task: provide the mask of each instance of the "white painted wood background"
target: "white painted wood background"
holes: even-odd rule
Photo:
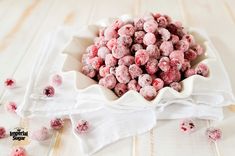
[[[186,26],[201,27],[207,31],[213,43],[219,52],[229,74],[232,84],[233,90],[235,91],[235,22],[235,0],[84,0],[0,0],[0,97],[1,101],[0,110],[0,126],[5,126],[9,129],[19,126],[19,125],[32,130],[48,123],[41,119],[21,119],[14,115],[7,113],[4,108],[4,103],[7,96],[6,91],[3,86],[4,81],[8,76],[17,79],[17,83],[21,85],[20,93],[24,91],[24,86],[28,79],[29,73],[38,53],[40,52],[39,47],[45,35],[59,26],[75,26],[79,29],[82,26],[110,16],[118,16],[126,13],[136,15],[148,12],[160,12],[170,15],[173,19],[182,21]],[[157,127],[145,134],[122,140],[111,145],[98,152],[95,156],[189,156],[235,156],[235,107],[225,108],[225,120],[218,122],[212,122],[200,120],[197,121],[198,129],[195,133],[188,135],[184,135],[178,131],[179,120],[160,121]],[[41,144],[32,141],[27,144],[23,145],[28,151],[30,156],[63,156],[67,155],[74,156],[82,156],[78,141],[73,135],[71,131],[71,123],[67,121],[64,129],[55,134],[48,142]],[[209,144],[203,134],[208,125],[214,125],[222,129],[223,133],[223,139],[218,144],[218,152],[213,144]],[[0,156],[7,156],[14,145],[11,141],[0,140]]]

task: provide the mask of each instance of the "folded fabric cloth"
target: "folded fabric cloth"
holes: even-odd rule
[[[234,102],[234,98],[229,80],[227,75],[216,51],[213,47],[208,38],[208,48],[212,48],[207,51],[210,58],[204,61],[209,65],[211,77],[202,79],[200,76],[196,76],[192,79],[185,80],[183,84],[189,86],[184,93],[180,94],[164,88],[160,99],[153,102],[148,102],[136,93],[131,91],[132,96],[124,95],[124,97],[117,100],[112,100],[116,97],[109,90],[101,87],[92,80],[87,78],[79,72],[79,63],[76,59],[77,56],[72,53],[68,54],[61,54],[61,52],[72,35],[76,33],[78,38],[84,34],[84,31],[77,32],[72,30],[64,29],[60,29],[50,34],[45,41],[37,61],[34,66],[27,86],[27,90],[25,94],[23,103],[18,107],[17,112],[20,116],[28,117],[37,116],[63,117],[71,119],[73,126],[73,132],[78,137],[81,142],[82,148],[85,154],[90,155],[107,145],[122,138],[135,135],[146,132],[155,126],[157,119],[170,119],[194,117],[204,119],[221,120],[223,117],[222,107],[230,104]],[[63,78],[63,85],[55,89],[56,94],[52,97],[44,97],[43,90],[49,83],[50,76],[58,72]],[[77,121],[84,120],[89,122],[90,127],[87,133],[83,134],[75,132]],[[88,38],[94,37],[92,33],[87,33]],[[76,44],[83,44],[78,40]]]

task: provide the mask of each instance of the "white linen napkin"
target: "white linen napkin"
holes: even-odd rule
[[[125,137],[132,136],[148,131],[156,125],[157,119],[167,119],[186,118],[191,117],[196,118],[216,120],[221,120],[223,117],[222,107],[230,104],[234,102],[234,98],[227,74],[219,58],[217,53],[207,53],[212,57],[203,62],[209,65],[211,77],[203,79],[199,76],[184,81],[184,85],[191,85],[191,87],[185,89],[185,93],[180,94],[166,88],[159,94],[162,98],[157,101],[152,102],[146,102],[146,100],[132,91],[118,100],[110,102],[109,97],[115,96],[106,89],[97,85],[92,80],[87,80],[85,76],[78,72],[71,71],[67,69],[79,70],[79,63],[74,59],[73,54],[66,55],[61,53],[66,44],[75,31],[66,29],[59,29],[47,36],[37,61],[33,69],[27,86],[27,90],[25,94],[23,103],[18,107],[17,112],[20,116],[28,117],[37,116],[41,117],[50,116],[63,117],[70,118],[72,122],[74,134],[78,137],[81,142],[82,148],[86,155],[90,155],[94,153],[109,144]],[[56,93],[54,97],[48,98],[43,96],[42,92],[43,88],[49,84],[49,77],[57,72],[63,76],[63,85],[56,89]],[[88,121],[91,127],[87,133],[83,134],[79,134],[74,130],[77,122],[82,119]],[[88,82],[94,84],[84,89],[77,89],[77,83],[81,86]],[[210,48],[214,47],[208,42]],[[214,48],[208,52],[216,51]]]

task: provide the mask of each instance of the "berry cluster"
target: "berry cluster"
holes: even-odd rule
[[[183,28],[180,22],[173,22],[169,16],[156,13],[143,17],[134,19],[133,21],[123,22],[122,20],[118,19],[108,26],[100,30],[98,36],[94,40],[94,44],[87,47],[86,52],[82,57],[82,64],[83,62],[82,72],[89,77],[99,81],[99,84],[114,91],[116,95],[121,96],[129,90],[135,90],[148,100],[152,100],[156,97],[159,90],[166,86],[171,87],[177,91],[181,91],[182,87],[180,81],[195,74],[201,75],[206,77],[209,73],[208,67],[204,64],[199,64],[195,69],[191,67],[191,62],[204,53],[203,48],[195,41],[194,37]]]

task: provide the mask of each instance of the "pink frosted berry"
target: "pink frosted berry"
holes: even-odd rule
[[[15,147],[12,151],[10,156],[27,156],[26,150],[22,147]]]
[[[139,91],[141,87],[139,86],[138,82],[134,79],[130,81],[127,86],[128,87],[128,91],[129,90]]]
[[[111,50],[115,47],[117,46],[117,39],[115,38],[113,38],[109,40],[106,45],[109,49],[110,50]]]
[[[143,74],[139,76],[138,79],[138,83],[141,87],[148,86],[152,84],[152,77],[148,74]]]
[[[55,90],[53,86],[46,86],[43,91],[43,94],[48,97],[53,97],[55,94]]]
[[[164,56],[169,56],[170,54],[174,49],[173,50],[173,45],[171,41],[163,41],[160,46],[161,54]]]
[[[195,44],[197,45],[192,46],[192,49],[198,54],[196,55],[200,55],[204,54],[205,51],[204,50],[199,44]]]
[[[170,87],[179,92],[182,90],[182,85],[180,83],[176,82],[172,82],[170,85]]]
[[[142,18],[137,18],[135,19],[134,20],[134,25],[136,30],[143,30],[143,26],[145,22],[146,21]]]
[[[151,33],[155,33],[158,27],[158,23],[154,20],[149,20],[145,22],[143,26],[144,30],[147,32]]]
[[[129,55],[125,56],[120,59],[119,58],[118,65],[121,65],[130,66],[130,65],[135,63],[135,58],[133,56]]]
[[[197,54],[194,50],[190,49],[184,53],[185,59],[190,60],[188,61],[192,61],[196,59],[197,58]]]
[[[172,52],[169,56],[170,59],[172,60],[176,59],[177,60],[182,64],[184,61],[184,53],[182,51],[176,50]]]
[[[105,65],[108,66],[112,67],[116,65],[117,63],[117,59],[115,57],[114,58],[112,54],[107,54],[105,58]]]
[[[184,35],[182,39],[185,40],[187,40],[189,44],[190,47],[194,45],[195,44],[195,40],[193,36],[191,34],[188,34]]]
[[[118,59],[122,58],[122,57],[127,55],[130,54],[130,49],[127,47],[122,45],[118,45],[112,49],[112,53],[114,57]]]
[[[195,69],[197,74],[200,75],[205,76],[203,77],[207,77],[209,74],[209,69],[207,65],[203,63],[201,63],[195,68],[197,69]]]
[[[166,29],[164,28],[160,28],[159,27],[158,32],[161,36],[162,40],[165,41],[169,40],[171,36],[170,32]]]
[[[107,41],[104,36],[99,36],[101,37],[97,37],[94,39],[94,43],[97,47],[98,48],[105,46],[106,46],[107,42]]]
[[[153,100],[157,95],[157,93],[154,87],[152,86],[146,86],[140,89],[140,93],[145,99],[149,100]]]
[[[131,53],[134,54],[136,54],[134,53],[141,49],[143,49],[143,46],[140,44],[133,44],[131,48]]]
[[[189,48],[189,42],[186,40],[180,40],[180,41],[176,43],[175,47],[176,49],[181,51],[184,52],[188,50]]]
[[[136,78],[142,74],[143,72],[141,68],[137,65],[135,64],[133,64],[129,66],[129,72],[132,79]]]
[[[96,73],[95,69],[89,65],[86,65],[82,67],[82,73],[91,78],[95,77]]]
[[[89,57],[93,58],[93,57],[97,56],[98,48],[96,45],[91,45],[87,47],[86,52],[88,53]]]
[[[58,130],[63,128],[64,123],[62,119],[60,118],[55,118],[51,120],[50,123],[50,127],[53,129]]]
[[[154,59],[153,58],[149,59],[149,61],[147,63],[145,68],[146,68],[147,73],[151,75],[156,73],[158,70],[158,63],[157,59]]]
[[[194,121],[190,119],[186,119],[182,121],[181,120],[180,126],[180,130],[185,133],[190,133],[194,131],[195,131],[196,127]]]
[[[110,67],[108,66],[101,66],[99,70],[99,75],[102,77],[104,77],[110,73]]]
[[[144,36],[145,36],[145,32],[143,31],[136,31],[134,34],[134,42],[140,44],[144,43],[143,42]]]
[[[90,126],[89,122],[85,120],[79,120],[76,126],[76,129],[75,129],[77,133],[81,134],[86,133],[87,133],[88,129],[89,131]]]
[[[119,38],[118,36],[117,43],[117,44],[122,45],[128,47],[130,47],[133,41],[131,37],[129,36],[120,36]]]
[[[113,38],[117,38],[118,36],[118,34],[116,30],[114,29],[116,28],[111,27],[107,27],[104,32],[104,36],[105,40],[109,40]]]
[[[111,25],[114,29],[117,29],[121,28],[124,24],[124,22],[120,19],[116,19]]]
[[[135,54],[135,63],[140,66],[140,65],[144,65],[148,62],[149,58],[149,54],[146,50],[142,49],[138,50]]]
[[[91,59],[91,65],[94,69],[99,70],[100,66],[103,65],[103,61],[101,57],[95,57]]]
[[[110,67],[110,74],[112,74],[116,75],[116,67]]]
[[[156,19],[156,20],[158,24],[159,27],[166,27],[168,23],[168,20],[165,18],[167,17],[161,16]]]
[[[0,127],[0,139],[4,138],[5,136],[6,138],[6,129],[4,127]]]
[[[159,61],[158,66],[161,70],[165,72],[169,70],[170,68],[170,59],[167,57],[162,57]]]
[[[143,39],[143,43],[146,45],[151,45],[155,44],[156,40],[156,36],[152,33],[148,32],[150,33],[146,33]]]
[[[121,36],[133,36],[135,31],[135,30],[134,26],[130,24],[127,24],[123,26],[118,30],[118,34]]]
[[[50,135],[49,132],[49,130],[45,127],[41,127],[41,128],[37,130],[32,133],[32,139],[39,141],[43,141],[48,139]]]
[[[156,59],[160,58],[160,51],[156,45],[148,45],[146,49],[146,50],[149,54],[150,59],[151,58],[155,58]]]
[[[52,85],[55,86],[61,86],[63,81],[63,80],[62,76],[58,74],[55,74],[51,76],[50,79]]]
[[[109,89],[113,89],[115,86],[117,82],[115,76],[113,74],[109,74],[104,77],[105,78],[100,79],[99,84]]]
[[[112,52],[106,47],[100,47],[98,50],[98,51],[97,55],[104,60],[107,54],[110,54]]]
[[[179,81],[181,77],[181,76],[180,72],[176,69],[174,68],[170,68],[168,71],[160,73],[160,78],[165,82],[163,83],[167,85],[175,81]]]
[[[171,34],[170,40],[168,41],[170,41],[174,44],[175,44],[179,41],[179,37],[176,35]]]
[[[158,78],[155,78],[152,83],[152,86],[156,89],[154,90],[158,91],[164,87],[164,83],[162,79]]]
[[[15,113],[17,108],[17,104],[15,102],[11,101],[9,102],[8,102],[6,107],[9,112]]]
[[[120,97],[125,94],[128,90],[127,85],[122,83],[119,83],[115,86],[114,91],[118,97]]]
[[[221,139],[222,137],[222,131],[220,129],[211,127],[206,130],[206,135],[210,141],[215,142]]]
[[[181,71],[185,71],[189,69],[190,67],[191,69],[191,65],[190,62],[186,59],[184,59],[184,62],[182,64]]]
[[[15,87],[16,85],[16,81],[15,80],[11,78],[7,78],[4,83],[6,88],[11,89]]]
[[[184,74],[185,77],[187,78],[196,74],[196,73],[195,69],[191,69],[193,68],[186,70]]]
[[[118,81],[118,82],[123,83],[125,84],[129,82],[131,78],[128,70],[128,67],[124,65],[121,65],[117,67],[116,70],[116,77]]]

